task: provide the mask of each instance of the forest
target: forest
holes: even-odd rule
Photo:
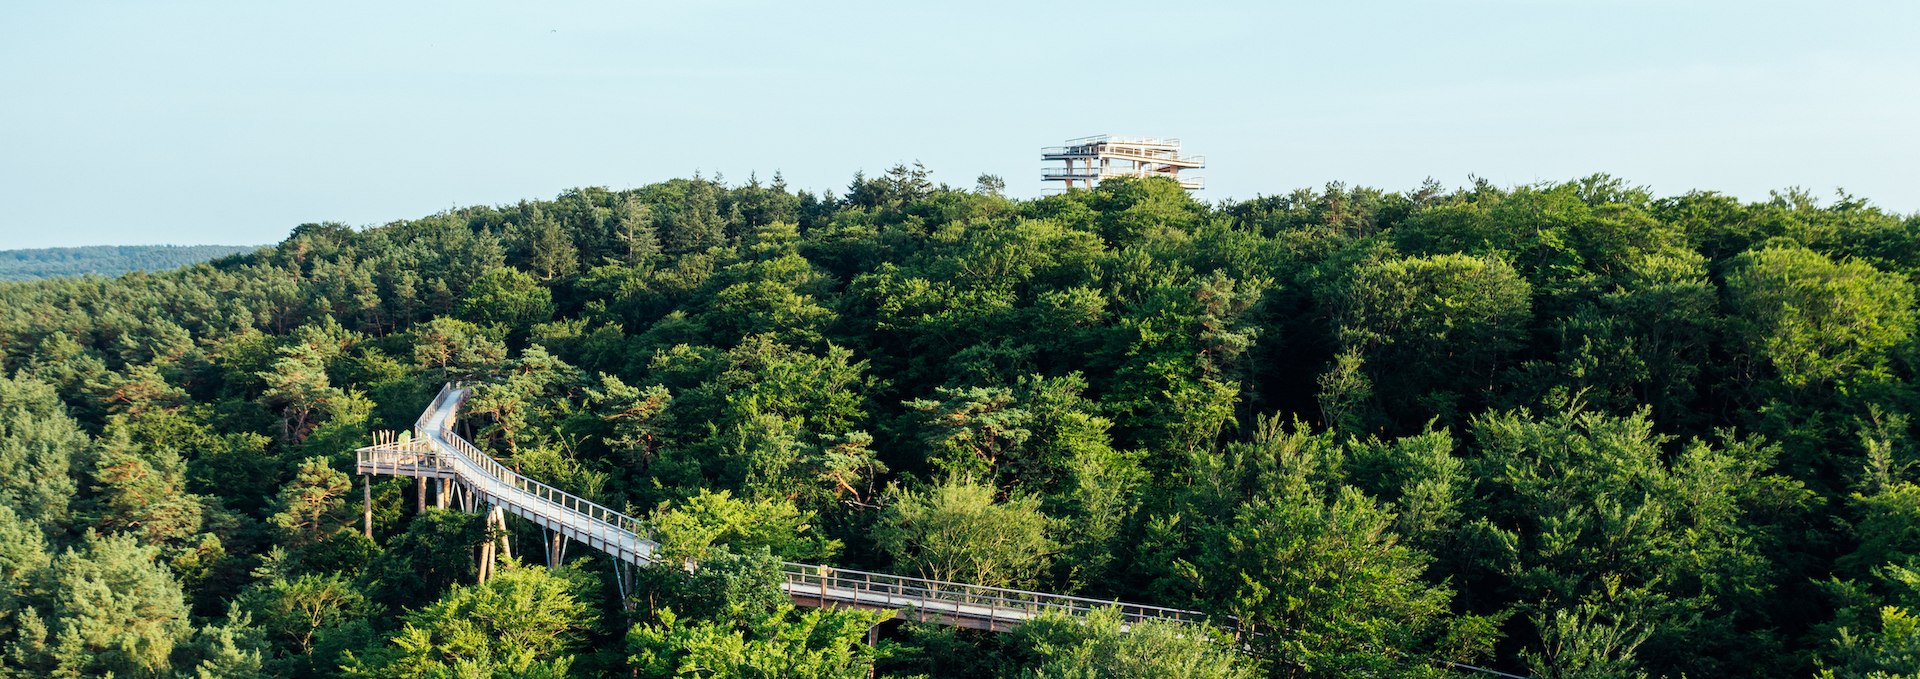
[[[623,191],[577,188],[549,200],[460,209],[374,227],[303,223],[278,245],[169,271],[0,283],[0,677],[1494,677],[1920,677],[1920,452],[1915,432],[1920,215],[1895,215],[1845,193],[1823,200],[1793,189],[1753,203],[1706,191],[1662,196],[1611,176],[1520,186],[1428,184],[1402,192],[1336,185],[1239,201],[1201,202],[1165,179],[1123,180],[1035,199],[1005,198],[995,176],[956,188],[915,165],[856,177],[838,194],[696,175]],[[538,528],[511,518],[504,533],[473,513],[420,507],[412,479],[372,478],[372,537],[365,536],[354,452],[380,431],[407,429],[445,382],[478,384],[463,413],[473,442],[523,474],[649,521],[674,564],[641,569],[624,597],[608,558],[581,546],[550,563]],[[1204,611],[1208,622],[1125,624],[1113,613],[1039,619],[1002,634],[929,625],[862,610],[799,608],[776,588],[780,559]],[[517,554],[480,583],[476,546],[505,538]]]
[[[150,246],[97,246],[0,250],[0,281],[20,281],[63,276],[98,275],[113,276],[133,271],[164,271],[231,255],[259,250],[257,246],[198,245],[194,246],[154,245]]]

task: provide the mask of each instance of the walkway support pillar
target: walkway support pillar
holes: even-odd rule
[[[426,506],[427,479],[424,476],[416,477],[417,482],[416,495],[417,506],[416,513],[424,513]]]
[[[372,530],[373,516],[371,503],[372,499],[371,494],[372,475],[363,475],[363,521],[364,533],[367,538],[372,539]]]
[[[490,577],[495,555],[496,541],[490,538],[479,546],[479,559],[477,577],[478,583],[484,585]],[[491,514],[489,514],[486,524],[489,530],[491,529]]]
[[[504,511],[502,507],[496,504],[492,509],[490,516],[493,527],[499,531],[498,544],[500,558],[511,559],[512,557],[507,526],[504,517]]]

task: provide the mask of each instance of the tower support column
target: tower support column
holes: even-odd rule
[[[371,540],[373,519],[371,489],[373,475],[363,475],[363,523],[364,535]]]

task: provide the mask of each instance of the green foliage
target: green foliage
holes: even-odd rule
[[[201,499],[185,491],[185,465],[177,455],[167,450],[151,451],[142,449],[131,441],[125,428],[115,427],[101,440],[94,455],[92,497],[86,504],[86,515],[94,527],[104,532],[123,532],[136,536],[142,544],[165,547],[170,554],[185,545],[201,530],[206,511]]]
[[[1904,276],[1880,271],[1862,261],[1836,261],[1803,247],[1774,246],[1745,253],[1733,260],[1727,278],[1729,301],[1736,315],[1749,359],[1771,368],[1785,386],[1793,388],[1883,374],[1891,350],[1914,335],[1913,289]]]
[[[274,504],[277,511],[268,521],[282,531],[282,544],[297,548],[313,544],[351,528],[352,515],[348,510],[345,500],[353,485],[349,476],[332,468],[322,458],[308,458],[297,468],[295,478],[282,488]]]
[[[991,476],[1002,457],[1010,456],[1021,447],[1032,434],[1023,426],[1031,416],[1026,410],[1012,406],[1014,399],[1011,390],[980,388],[955,389],[943,387],[936,392],[945,400],[920,399],[906,402],[906,408],[925,414],[926,420],[920,440],[930,449],[928,456],[934,467],[949,475]]]
[[[281,417],[280,438],[295,443],[303,441],[321,421],[330,403],[345,397],[342,391],[332,386],[327,369],[329,358],[326,348],[304,343],[284,347],[279,351],[280,357],[267,369],[254,374],[267,384],[262,399],[269,408],[277,410]]]
[[[1099,405],[1084,396],[1085,380],[1077,373],[1059,378],[1030,377],[1021,381],[1022,400],[1031,416],[1028,425],[1032,437],[1002,467],[1001,484],[1040,494],[1044,511],[1057,519],[1055,537],[1060,543],[1062,557],[1056,560],[1055,567],[1075,591],[1101,587],[1125,546],[1122,526],[1148,477],[1138,452],[1115,450],[1110,432],[1112,422],[1099,414]]]
[[[349,676],[408,678],[455,676],[505,677],[565,676],[584,633],[594,622],[593,610],[577,597],[578,582],[540,567],[507,565],[485,584],[474,587],[457,586],[438,601],[406,615],[401,629],[392,637],[387,647],[369,651],[364,657],[350,657],[344,668]]]
[[[423,324],[415,329],[415,341],[412,353],[417,367],[432,368],[456,375],[478,373],[498,366],[506,361],[506,347],[496,338],[490,337],[481,329],[470,323],[449,317],[440,317]]]
[[[53,557],[47,552],[47,545],[40,524],[21,516],[9,507],[0,504],[0,584],[5,587],[5,601],[12,604],[28,581],[28,576],[35,574],[46,567]]]
[[[1152,677],[1190,677],[1198,679],[1250,679],[1257,676],[1251,661],[1232,647],[1232,640],[1216,631],[1197,626],[1155,621],[1127,623],[1118,609],[1100,609],[1081,619],[1048,614],[1017,629],[1015,644],[1034,659],[1020,676],[1038,679],[1144,679]]]
[[[159,559],[155,548],[141,546],[132,536],[100,536],[88,533],[79,549],[68,549],[30,578],[15,634],[5,651],[8,663],[26,675],[57,677],[97,676],[108,673],[131,677],[162,676],[170,672],[172,650],[192,633],[182,589]]]
[[[431,601],[457,583],[470,582],[475,578],[476,568],[471,551],[489,538],[479,516],[430,508],[408,522],[405,532],[388,540],[382,551],[367,564],[365,571],[373,599],[394,608],[412,607]]]
[[[765,334],[781,343],[802,346],[818,343],[835,314],[817,302],[814,292],[826,290],[826,278],[808,260],[796,253],[789,252],[768,258],[737,264],[718,271],[707,285],[714,290],[710,301],[702,305],[703,311],[693,320],[722,342],[734,338]]]
[[[249,615],[261,632],[288,655],[303,656],[312,653],[319,636],[332,628],[366,618],[378,611],[357,584],[338,574],[306,574],[291,576],[281,572],[269,572],[264,579],[250,586],[236,598],[236,605]]]
[[[622,191],[587,186],[547,200],[464,208],[372,228],[302,223],[280,245],[171,271],[0,284],[0,676],[335,676],[343,663],[369,674],[624,676],[627,655],[666,675],[705,661],[741,673],[923,673],[930,676],[1232,674],[1196,635],[1143,626],[1035,624],[1031,643],[979,632],[889,628],[879,649],[865,650],[849,617],[782,611],[780,557],[1234,614],[1252,661],[1274,676],[1431,676],[1453,661],[1535,676],[1892,676],[1913,673],[1909,613],[1920,609],[1920,451],[1915,432],[1920,216],[1890,214],[1845,193],[1825,202],[1793,190],[1750,204],[1704,191],[1666,198],[1607,176],[1507,188],[1480,181],[1453,191],[1432,181],[1404,192],[1338,185],[1207,204],[1163,180],[1121,180],[1033,200],[1008,199],[991,178],[957,189],[907,165],[853,179],[842,196],[696,176]],[[472,546],[496,538],[470,514],[416,509],[408,480],[373,484],[375,540],[361,536],[346,457],[376,429],[407,429],[433,390],[455,378],[478,386],[458,427],[520,473],[632,514],[653,508],[670,551],[699,560],[640,570],[627,603],[599,558],[583,562],[607,582],[572,596],[611,622],[567,629],[554,644],[493,633],[480,618]],[[546,538],[515,518],[504,536],[518,554],[538,553]]]
[[[633,626],[625,637],[629,663],[640,677],[867,677],[874,666],[874,648],[865,645],[868,629],[891,617],[891,612],[821,608],[797,612],[781,588],[780,562],[763,549],[739,555],[720,548],[690,570],[658,565],[642,573],[651,620]]]
[[[1657,656],[1662,665],[1693,668],[1694,673],[1732,674],[1741,662],[1733,648],[1749,647],[1738,612],[1751,610],[1778,585],[1773,566],[1761,555],[1780,538],[1767,526],[1771,517],[1790,516],[1810,500],[1798,482],[1766,473],[1776,449],[1754,440],[1692,441],[1669,452],[1675,440],[1655,433],[1644,413],[1620,418],[1575,408],[1541,418],[1522,411],[1484,415],[1474,422],[1474,436],[1480,448],[1477,531],[1486,531],[1486,546],[1475,567],[1499,570],[1517,603],[1541,624],[1572,640],[1589,633],[1627,637],[1630,629],[1645,629],[1642,657]],[[1624,652],[1640,644],[1616,640],[1600,644]],[[1556,638],[1543,629],[1542,639],[1551,645]],[[1717,646],[1726,652],[1702,653]]]
[[[268,676],[264,668],[263,655],[269,644],[247,614],[236,609],[230,609],[224,621],[217,623],[209,623],[197,629],[193,640],[186,650],[190,657],[197,657],[191,676],[195,679],[255,679]]]
[[[648,201],[664,208],[656,211],[663,250],[670,254],[682,254],[698,252],[723,244],[725,237],[725,225],[718,211],[718,186],[714,183],[696,178],[692,180],[675,180],[651,187],[643,193]]]
[[[1110,403],[1123,425],[1142,432],[1141,439],[1156,447],[1174,451],[1191,450],[1211,445],[1224,427],[1234,420],[1234,407],[1240,399],[1242,360],[1261,332],[1249,322],[1250,312],[1262,297],[1269,282],[1261,278],[1237,280],[1216,269],[1211,275],[1177,282],[1151,279],[1168,272],[1143,272],[1146,288],[1117,324],[1125,341],[1125,361],[1115,372]]]
[[[895,565],[930,579],[998,587],[1031,586],[1049,564],[1057,545],[1048,535],[1050,523],[1035,497],[1017,496],[998,502],[993,487],[965,476],[956,476],[924,490],[896,489],[889,492],[885,511],[874,529],[873,538],[878,548],[892,556]]]
[[[663,557],[669,561],[688,559],[703,560],[711,556],[715,548],[722,547],[738,552],[748,552],[764,549],[781,559],[808,561],[828,561],[840,549],[840,542],[822,536],[809,523],[813,514],[797,509],[789,500],[738,500],[726,491],[715,493],[704,490],[684,501],[663,503],[651,518]]]
[[[52,387],[34,380],[0,378],[0,503],[26,518],[47,523],[50,528],[58,527],[65,518],[77,486],[68,471],[75,458],[88,444],[88,437],[68,415]]]
[[[784,581],[781,562],[764,549],[738,554],[719,547],[695,564],[663,562],[638,572],[639,587],[650,613],[670,609],[684,616],[703,619],[736,620],[760,619],[791,603],[779,585]]]
[[[800,613],[789,606],[782,606],[768,614],[742,623],[683,621],[669,609],[659,610],[657,623],[634,626],[627,638],[630,660],[641,677],[712,677],[836,679],[855,679],[871,676],[874,650],[864,643],[867,630],[887,618],[890,614],[859,610],[811,609]]]
[[[1328,302],[1338,320],[1338,339],[1376,369],[1372,376],[1373,393],[1390,396],[1383,405],[1391,414],[1425,411],[1452,418],[1470,404],[1475,391],[1485,389],[1523,341],[1529,312],[1530,285],[1509,265],[1499,258],[1446,254],[1382,260],[1354,268],[1345,284],[1330,294]]]
[[[1843,627],[1833,642],[1833,660],[1822,663],[1823,667],[1816,676],[1820,679],[1903,679],[1920,675],[1920,622],[1907,609],[1888,605],[1879,610],[1879,627],[1857,634]]]
[[[548,320],[554,312],[554,306],[550,292],[530,276],[510,267],[496,267],[480,274],[467,289],[459,304],[458,313],[463,319],[484,325],[496,325],[508,328],[524,328]]]
[[[1635,653],[1652,632],[1631,621],[1631,615],[1608,615],[1605,608],[1593,602],[1584,602],[1572,610],[1561,609],[1535,614],[1531,622],[1540,632],[1541,648],[1522,650],[1520,654],[1532,675],[1544,678],[1603,678],[1634,679],[1648,676],[1637,668]]]
[[[1430,637],[1444,634],[1449,591],[1426,584],[1421,578],[1426,559],[1419,553],[1397,544],[1388,529],[1393,516],[1351,488],[1327,504],[1298,496],[1258,499],[1238,510],[1231,524],[1208,541],[1219,546],[1197,564],[1203,572],[1215,574],[1228,609],[1240,618],[1242,632],[1257,635],[1253,643],[1276,663],[1290,667],[1282,673],[1297,676],[1342,676],[1363,672],[1398,672],[1406,662],[1397,651],[1428,646]]]
[[[1688,422],[1700,419],[1693,407],[1699,394],[1698,379],[1706,368],[1716,331],[1723,327],[1718,290],[1708,278],[1705,258],[1686,251],[1646,256],[1624,262],[1613,289],[1584,304],[1556,328],[1561,347],[1551,365],[1566,389],[1583,391],[1592,404],[1623,412],[1644,404],[1663,422]],[[1531,363],[1527,369],[1546,369],[1550,362]]]
[[[589,388],[586,392],[588,402],[601,419],[610,424],[606,442],[625,468],[644,470],[650,465],[662,442],[665,431],[658,420],[673,398],[663,385],[653,385],[644,389],[630,386],[615,376],[602,374],[599,389]]]
[[[863,362],[851,361],[851,351],[832,347],[820,355],[777,343],[767,335],[754,335],[725,352],[682,345],[656,353],[650,366],[673,394],[664,416],[701,426],[685,428],[684,445],[665,448],[654,462],[653,477],[683,495],[701,486],[739,492],[744,498],[775,497],[796,493],[817,497],[832,491],[823,484],[821,469],[829,465],[830,448],[855,432],[865,419],[866,391],[872,384]]]
[[[502,381],[477,387],[467,407],[469,413],[487,418],[490,423],[478,433],[478,440],[496,444],[510,455],[518,456],[522,446],[538,447],[555,443],[545,435],[554,430],[553,424],[563,417],[572,404],[564,398],[583,385],[586,379],[580,371],[553,355],[540,345],[532,345],[500,368],[508,374]]]
[[[531,268],[539,274],[542,280],[549,280],[573,274],[579,265],[578,255],[572,239],[568,236],[556,221],[538,221],[532,226],[533,232],[528,245]],[[530,288],[545,293],[544,288]],[[522,306],[516,302],[509,307]]]

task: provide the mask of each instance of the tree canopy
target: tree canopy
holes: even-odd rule
[[[856,176],[842,194],[697,176],[630,189],[576,188],[549,200],[469,207],[369,228],[303,223],[278,245],[161,271],[0,283],[0,677],[947,676],[1439,677],[1470,665],[1530,677],[1920,677],[1920,450],[1916,438],[1920,216],[1891,214],[1849,195],[1825,202],[1791,190],[1754,203],[1702,191],[1663,197],[1608,176],[1522,186],[1327,187],[1207,204],[1167,181],[1122,179],[1038,199],[1010,199],[996,177],[951,187],[918,165]],[[377,430],[405,430],[444,381],[477,384],[459,427],[506,465],[539,481],[648,520],[670,559],[637,571],[511,518],[505,528],[430,501],[411,479],[354,477],[352,450]],[[1033,621],[1011,635],[940,629],[870,611],[802,609],[779,590],[784,560],[1196,610],[1205,623],[1125,623],[1112,612]]]

